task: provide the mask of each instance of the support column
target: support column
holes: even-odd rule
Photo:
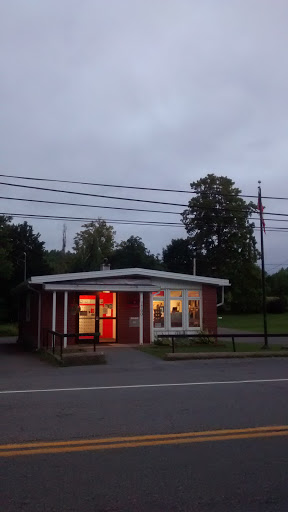
[[[66,290],[64,293],[64,318],[63,333],[66,334],[67,334],[68,317],[67,312],[68,314],[68,293]],[[68,347],[67,346],[67,337],[65,337],[64,340],[64,348]]]
[[[55,331],[56,329],[56,297],[56,291],[53,291],[53,297],[52,314],[52,331]]]
[[[154,343],[154,332],[153,321],[154,323],[153,314],[153,296],[151,291],[150,294],[149,298],[150,302],[150,344]]]
[[[139,299],[140,297],[139,304],[139,344],[142,345],[143,343],[143,292],[139,292]]]

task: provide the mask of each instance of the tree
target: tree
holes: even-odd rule
[[[109,226],[104,220],[99,218],[98,220],[85,224],[81,227],[85,228],[76,235],[74,239],[74,246],[73,248],[76,254],[74,267],[74,271],[88,271],[97,270],[105,258],[111,259],[110,258],[115,245],[115,236],[116,232],[114,231],[113,226]]]
[[[153,255],[146,247],[142,240],[139,236],[130,236],[126,241],[122,241],[121,243],[117,245],[111,257],[111,262],[112,268],[133,268],[137,267],[143,268],[158,269],[162,267],[158,256]]]
[[[26,272],[27,278],[37,275],[49,274],[50,270],[49,266],[45,260],[44,242],[40,240],[40,234],[33,231],[33,227],[25,221],[20,224],[12,224],[10,227],[10,231],[12,242],[12,247],[10,252],[10,256],[14,264],[14,269],[12,281],[15,286],[24,280],[24,260],[25,258],[24,253],[26,253]]]
[[[76,257],[75,253],[69,251],[65,252],[62,250],[56,250],[54,249],[49,251],[45,251],[45,259],[51,269],[51,273],[55,274],[59,274],[73,272],[75,265],[75,261]]]
[[[12,274],[13,270],[13,264],[10,258],[11,246],[11,238],[10,227],[11,217],[5,216],[0,216],[0,279],[6,280],[9,279]]]
[[[241,189],[234,187],[235,183],[230,178],[208,174],[207,176],[191,184],[191,189],[197,194],[188,202],[188,208],[183,212],[182,217],[192,248],[197,260],[197,273],[230,279],[232,286],[232,303],[241,310],[246,307],[249,290],[255,294],[255,290],[260,290],[260,273],[256,263],[259,256],[254,235],[254,224],[250,218],[258,207],[252,202],[247,203],[240,197]],[[258,291],[255,298],[255,308],[258,308]],[[249,307],[253,309],[251,303]]]
[[[178,239],[172,239],[171,243],[166,246],[163,250],[163,261],[165,268],[169,271],[182,273],[193,274],[193,262],[194,254],[189,238],[184,239],[180,238]]]
[[[270,296],[277,297],[287,296],[288,298],[288,268],[284,269],[285,268],[281,268],[279,271],[267,277],[267,282]]]
[[[2,217],[0,221],[0,237],[1,247],[0,254],[2,270],[6,269],[6,275],[1,275],[0,298],[1,309],[0,316],[1,320],[15,320],[17,317],[17,302],[13,296],[12,298],[11,291],[24,280],[24,261],[26,256],[26,270],[27,278],[33,275],[39,275],[49,273],[50,269],[44,258],[44,242],[40,241],[40,234],[35,234],[32,227],[25,222],[15,225],[11,223],[11,217]]]

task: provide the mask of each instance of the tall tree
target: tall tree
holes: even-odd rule
[[[14,265],[13,279],[12,280],[15,285],[24,280],[24,262],[26,258],[26,272],[27,278],[37,275],[49,274],[50,270],[49,266],[45,260],[44,242],[40,240],[40,234],[33,231],[33,227],[25,221],[20,224],[12,224],[10,227],[10,232],[12,240],[12,247],[10,255]]]
[[[17,302],[13,296],[12,298],[11,291],[24,280],[24,267],[26,259],[26,272],[27,278],[33,275],[39,275],[49,273],[50,268],[45,261],[44,256],[44,242],[40,241],[40,235],[33,232],[33,228],[25,222],[15,225],[11,223],[11,218],[2,218],[0,220],[0,256],[2,271],[6,270],[6,275],[0,274],[0,319],[11,321],[17,319]]]
[[[163,263],[165,267],[168,271],[192,274],[193,272],[193,263],[194,253],[189,238],[184,239],[180,238],[178,239],[172,239],[171,243],[166,246],[163,250]]]
[[[257,206],[251,202],[247,203],[240,195],[241,191],[232,180],[227,177],[208,174],[206,177],[191,183],[191,188],[195,194],[188,203],[188,207],[183,213],[182,217],[193,251],[196,255],[198,272],[204,275],[209,275],[217,277],[229,278],[232,284],[232,291],[233,301],[242,309],[246,307],[247,295],[242,292],[245,283],[251,290],[260,289],[260,276],[256,263],[259,256],[254,235],[254,224],[251,220],[251,215],[256,212]],[[258,302],[260,296],[258,292],[254,302]]]
[[[121,243],[117,245],[111,257],[111,262],[112,268],[129,268],[138,267],[143,268],[158,269],[162,268],[161,262],[158,256],[153,255],[146,247],[142,240],[139,236],[130,236],[126,241],[122,241]]]
[[[14,267],[12,262],[10,256],[12,245],[11,235],[10,228],[11,217],[5,216],[0,216],[0,279],[5,281],[11,277]]]
[[[54,249],[49,251],[45,251],[45,259],[51,269],[51,273],[56,274],[60,274],[64,273],[73,272],[75,265],[75,261],[76,257],[75,253],[68,251],[63,253],[63,250],[58,250]]]
[[[116,232],[114,231],[113,226],[108,225],[103,219],[99,218],[98,220],[85,224],[81,227],[85,228],[76,235],[74,239],[74,246],[73,248],[76,254],[74,271],[88,271],[97,270],[105,258],[110,258],[115,245],[115,236]]]
[[[269,292],[271,296],[281,297],[284,296],[288,297],[288,268],[284,269],[285,268],[281,268],[280,270],[273,274],[269,276],[267,276],[267,281]]]

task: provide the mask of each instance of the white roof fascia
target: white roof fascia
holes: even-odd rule
[[[229,280],[209,277],[199,276],[169,272],[146,269],[132,268],[124,269],[101,271],[85,272],[78,273],[62,274],[42,276],[35,276],[30,279],[30,284],[39,284],[57,282],[57,283],[65,281],[91,279],[102,279],[108,277],[129,276],[134,275],[161,278],[165,280],[178,280],[194,283],[199,283],[208,284],[216,286],[230,286]]]
[[[90,285],[81,284],[73,285],[62,283],[64,284],[44,284],[44,290],[51,291],[80,291],[84,292],[89,291],[102,291],[106,289],[102,284],[101,286],[88,284]],[[107,290],[114,292],[135,292],[139,291],[144,292],[159,291],[159,287],[151,286],[137,285],[133,286],[115,285],[108,285]]]

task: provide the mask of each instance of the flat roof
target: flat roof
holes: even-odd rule
[[[163,271],[138,268],[125,268],[127,269],[106,270],[87,272],[73,273],[36,276],[30,278],[28,283],[35,284],[56,283],[91,279],[116,278],[128,276],[143,277],[148,277],[164,279],[168,281],[177,280],[186,281],[192,283],[197,283],[208,284],[216,286],[230,286],[229,280],[217,278],[194,275]]]

